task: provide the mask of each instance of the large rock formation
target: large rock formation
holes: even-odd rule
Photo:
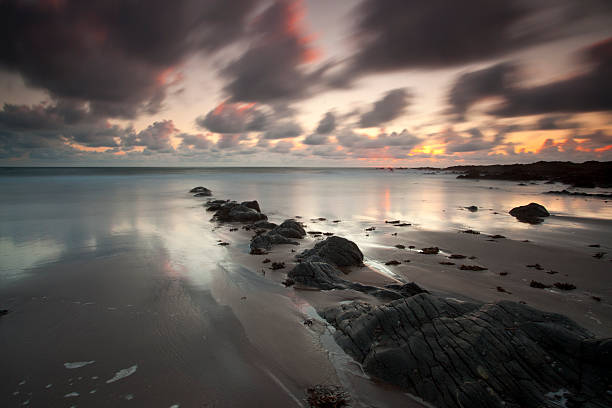
[[[598,340],[564,316],[541,312],[524,305],[506,301],[493,304],[469,303],[422,293],[378,306],[356,301],[321,311],[322,316],[337,328],[334,338],[344,350],[363,365],[366,372],[384,381],[402,387],[438,407],[547,407],[562,406],[562,399],[567,399],[571,404],[566,406],[597,407],[612,406],[612,396],[608,388],[612,378],[612,339]]]
[[[544,206],[536,203],[530,203],[530,204],[523,206],[516,207],[510,210],[509,213],[520,221],[532,224],[537,224],[543,222],[542,217],[546,217],[550,215]]]
[[[363,254],[354,242],[338,236],[332,236],[322,241],[317,243],[312,249],[306,250],[297,256],[298,260],[305,262],[325,262],[339,267],[350,266],[359,266],[363,265]]]
[[[299,243],[293,239],[302,239],[306,234],[301,224],[293,219],[288,219],[279,225],[274,227],[269,231],[263,234],[256,235],[252,240],[250,244],[251,253],[257,254],[271,249],[273,245],[286,244],[299,245]]]

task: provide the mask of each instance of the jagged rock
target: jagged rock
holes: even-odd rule
[[[525,305],[507,301],[491,304],[466,302],[422,293],[377,306],[361,302],[354,302],[325,309],[319,313],[336,328],[334,336],[338,344],[362,366],[368,374],[405,389],[440,408],[479,407],[553,407],[553,393],[563,389],[570,406],[596,407],[611,406],[612,396],[606,390],[612,379],[612,340],[595,338],[568,318],[556,314],[540,312]]]
[[[537,224],[543,222],[542,217],[546,217],[550,215],[544,206],[536,203],[530,203],[530,204],[523,206],[516,207],[509,211],[510,215],[516,217],[519,221],[532,224]]]
[[[261,212],[259,204],[256,200],[251,200],[253,201],[245,201],[240,204],[244,206],[255,210],[258,212]]]
[[[342,237],[335,236],[331,236],[322,241],[317,243],[312,249],[306,250],[296,257],[305,262],[309,261],[320,262],[327,262],[339,267],[350,266],[359,266],[363,265],[363,254],[355,243]]]
[[[210,196],[212,195],[212,191],[202,186],[197,186],[199,187],[195,187],[190,190],[190,193],[195,193],[195,196]]]

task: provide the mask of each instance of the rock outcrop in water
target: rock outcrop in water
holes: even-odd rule
[[[550,215],[544,206],[536,203],[531,203],[524,206],[515,207],[509,211],[510,215],[516,217],[519,221],[532,224],[538,224],[544,221],[542,217],[546,217]]]
[[[263,234],[256,235],[252,240],[250,244],[251,252],[255,254],[262,253],[271,249],[273,245],[286,244],[299,245],[299,243],[293,239],[301,239],[307,234],[300,223],[292,219],[288,219],[279,225],[274,227],[269,231]]]
[[[190,193],[195,193],[194,196],[210,196],[212,195],[212,191],[202,186],[197,186],[199,187],[195,187],[190,190]]]
[[[338,344],[362,365],[367,373],[387,382],[401,387],[438,407],[559,407],[561,398],[571,401],[567,406],[596,407],[612,406],[612,396],[607,388],[612,381],[612,339],[595,339],[586,331],[564,316],[541,312],[521,304],[507,301],[491,304],[464,302],[423,293],[406,297],[378,306],[358,301],[322,310],[320,314],[337,329],[334,336]]]

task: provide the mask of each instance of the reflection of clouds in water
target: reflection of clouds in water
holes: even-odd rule
[[[16,243],[10,238],[4,237],[0,239],[0,273],[3,278],[15,277],[21,274],[25,270],[56,259],[61,255],[66,247],[52,239],[40,239]]]

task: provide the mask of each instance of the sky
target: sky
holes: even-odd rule
[[[15,166],[447,166],[465,164],[524,163],[542,160],[612,160],[612,3],[608,0],[427,0],[300,0],[130,0],[0,0],[0,166]]]

